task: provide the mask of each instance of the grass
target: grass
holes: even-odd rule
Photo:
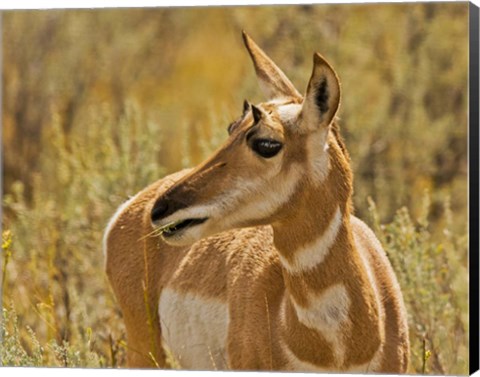
[[[468,249],[468,240],[466,235],[453,235],[449,230],[451,226],[451,214],[448,199],[444,203],[443,215],[446,225],[441,234],[434,236],[431,232],[427,216],[430,209],[429,196],[425,195],[423,200],[425,211],[423,215],[414,221],[406,208],[399,208],[392,223],[386,224],[379,223],[374,203],[370,200],[370,208],[376,233],[384,247],[398,277],[407,308],[410,330],[411,352],[411,370],[416,372],[442,374],[464,374],[468,369],[468,271],[464,259]]]
[[[385,248],[400,281],[409,316],[411,344],[411,373],[466,374],[468,370],[467,175],[467,4],[433,4],[242,8],[78,11],[6,12],[3,16],[4,66],[3,140],[4,160],[2,238],[3,341],[0,346],[1,365],[125,367],[126,340],[121,316],[105,276],[101,243],[103,230],[113,212],[129,196],[168,173],[200,162],[226,138],[226,125],[240,113],[242,100],[262,101],[252,69],[241,43],[240,30],[245,28],[283,68],[302,92],[310,75],[312,51],[320,51],[334,65],[342,81],[341,125],[355,173],[355,212],[372,226]]]

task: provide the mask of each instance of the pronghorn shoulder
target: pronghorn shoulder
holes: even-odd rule
[[[258,270],[270,266],[274,259],[277,264],[279,261],[273,245],[273,231],[270,225],[265,226],[260,226],[232,229],[203,239],[195,243],[189,250],[185,257],[185,262],[192,263],[196,269],[201,263],[206,263],[211,266],[216,264],[219,260],[226,266],[228,271],[254,273]],[[205,272],[210,269],[205,265]]]
[[[176,253],[179,257],[174,273],[168,281],[168,286],[178,293],[187,296],[192,295],[205,298],[226,301],[229,293],[238,298],[237,289],[242,292],[241,296],[250,294],[260,287],[262,292],[266,292],[276,286],[282,277],[278,258],[273,247],[273,232],[270,226],[258,226],[230,230],[202,239],[180,254]]]
[[[174,289],[185,294],[194,294],[203,297],[215,298],[225,301],[231,286],[246,277],[250,286],[257,284],[260,277],[264,275],[267,269],[272,267],[270,259],[274,255],[272,247],[267,246],[272,244],[271,226],[261,226],[229,230],[200,240],[193,244],[183,255],[180,259],[175,272],[168,284]]]

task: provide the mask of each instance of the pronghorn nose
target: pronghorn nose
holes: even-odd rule
[[[168,215],[169,209],[171,209],[171,207],[166,199],[161,198],[155,203],[151,212],[151,222],[155,222],[164,217]],[[173,211],[169,211],[172,212],[173,214]]]

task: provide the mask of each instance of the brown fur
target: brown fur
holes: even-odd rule
[[[147,238],[141,241],[142,247],[136,246],[138,240],[153,230],[149,222],[144,220],[145,209],[151,207],[160,186],[166,187],[163,179],[146,189],[119,218],[108,242],[107,273],[123,313],[127,331],[128,349],[128,366],[133,367],[153,367],[154,363],[148,355],[152,351],[159,366],[165,366],[165,357],[158,342],[155,349],[147,339],[151,337],[144,303],[142,282],[145,278],[143,249],[147,248],[150,281],[149,288],[150,306],[154,313],[162,286],[170,285],[183,290],[227,300],[231,309],[231,323],[228,349],[231,369],[268,370],[282,370],[285,366],[276,338],[286,339],[290,349],[304,360],[326,367],[334,365],[329,345],[321,338],[321,334],[305,331],[305,326],[299,324],[300,330],[292,329],[288,337],[280,334],[277,323],[280,302],[285,295],[285,280],[273,243],[273,230],[269,227],[250,228],[226,232],[200,241],[188,250],[179,250],[160,241]],[[386,349],[383,363],[380,371],[386,373],[406,372],[408,349],[408,337],[405,324],[403,303],[391,283],[391,269],[382,249],[374,249],[368,254],[382,288],[382,298],[387,320],[384,324]],[[361,323],[359,335],[351,337],[349,364],[361,364],[371,352],[365,344],[376,344],[372,337],[376,332]],[[322,264],[322,271],[313,270],[305,279],[309,284],[330,284],[340,279],[338,253],[331,253],[329,258]],[[352,216],[351,222],[363,242],[370,242],[370,230],[359,220]],[[266,296],[268,304],[270,318],[273,328],[271,335],[263,331],[267,313],[264,304]],[[126,234],[122,226],[133,223],[142,224],[134,233]],[[161,336],[158,321],[153,321],[154,333],[158,340]],[[256,308],[245,306],[245,302],[258,302],[262,303]],[[179,262],[187,260],[182,271],[178,269]],[[352,280],[352,288],[358,287],[358,280]],[[168,176],[165,181],[179,177],[178,172],[174,177]],[[267,350],[265,344],[270,344],[273,349]],[[362,308],[356,302],[354,308]],[[261,255],[255,251],[262,248]],[[369,341],[358,341],[359,337]],[[355,315],[361,319],[356,309]],[[303,289],[298,294],[301,298]]]
[[[253,124],[252,114],[248,114],[236,123],[229,139],[211,158],[196,168],[169,176],[146,188],[119,214],[106,237],[106,271],[124,316],[128,341],[128,366],[135,367],[165,366],[165,354],[161,346],[161,332],[157,309],[161,292],[165,288],[227,303],[229,320],[226,348],[228,368],[248,370],[286,370],[294,368],[283,347],[287,348],[300,362],[325,370],[340,371],[367,364],[366,372],[377,354],[379,365],[373,365],[375,372],[404,373],[407,369],[409,348],[406,315],[401,293],[393,271],[378,241],[371,230],[351,213],[352,177],[348,155],[334,119],[340,102],[338,80],[333,70],[319,55],[315,55],[314,66],[301,116],[291,125],[282,124],[275,104],[269,103],[260,105],[265,114],[259,124]],[[237,209],[267,200],[297,168],[308,166],[309,145],[312,137],[327,137],[329,173],[321,183],[309,176],[308,169],[293,176],[299,181],[288,201],[264,216],[243,220],[231,227],[244,229],[222,229],[227,218],[204,226],[207,237],[187,246],[170,246],[160,237],[151,235],[154,230],[150,218],[152,209],[159,200],[165,200],[181,209],[203,204],[223,194],[236,178],[251,183],[279,166],[278,173],[269,179],[263,192],[251,191],[235,203]],[[307,309],[311,304],[309,297],[317,297],[336,283],[344,287],[350,301],[347,321],[342,325],[339,337],[345,346],[345,357],[341,361],[335,356],[334,347],[321,331],[306,326],[299,318],[294,304]],[[285,269],[280,260],[294,261],[298,249],[321,236],[326,231],[337,208],[341,209],[341,224],[334,243],[322,262],[308,270],[292,273]],[[279,92],[282,98],[291,96],[285,103],[300,103],[298,94],[286,77],[249,37],[245,36],[245,42],[254,62],[257,73],[268,94]],[[285,146],[277,159],[267,163],[254,155],[245,142],[246,135],[253,130],[259,135],[281,141]],[[315,87],[320,79],[329,81],[327,114],[315,114],[314,103]]]

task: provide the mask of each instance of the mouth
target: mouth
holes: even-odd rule
[[[198,219],[188,219],[172,222],[158,228],[159,233],[166,238],[174,236],[188,228],[204,223],[208,218],[202,218]]]

